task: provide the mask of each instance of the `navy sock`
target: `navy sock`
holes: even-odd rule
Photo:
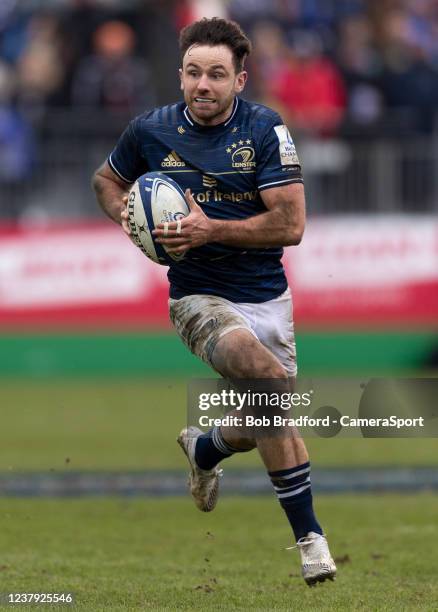
[[[272,472],[268,472],[280,503],[284,510],[292,528],[297,541],[311,532],[324,534],[314,514],[310,478],[310,462],[288,469]]]
[[[224,440],[219,426],[212,429],[198,438],[195,450],[195,460],[200,469],[209,470],[216,466],[221,461],[237,452],[245,452],[247,451],[235,448]]]

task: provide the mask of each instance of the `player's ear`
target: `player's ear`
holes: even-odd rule
[[[248,73],[245,71],[241,71],[241,72],[237,74],[235,87],[236,89],[236,93],[238,93],[242,92],[245,86],[248,77]]]
[[[184,91],[183,76],[183,71],[181,67],[178,72],[179,72],[180,82],[180,88],[183,92]]]

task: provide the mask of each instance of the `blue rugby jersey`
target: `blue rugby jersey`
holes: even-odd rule
[[[195,199],[209,218],[224,220],[241,220],[267,211],[259,194],[263,190],[302,181],[301,168],[291,136],[278,114],[266,107],[236,97],[232,114],[225,123],[212,127],[202,126],[194,122],[184,102],[159,108],[138,116],[128,126],[108,159],[109,164],[113,171],[127,183],[132,183],[144,173],[156,171],[164,173],[177,181],[183,190],[190,188]],[[283,248],[241,248],[215,243],[210,243],[189,251],[183,260],[169,266],[170,296],[175,299],[194,294],[209,294],[223,297],[233,302],[259,303],[276,298],[287,289],[287,282],[281,262]]]

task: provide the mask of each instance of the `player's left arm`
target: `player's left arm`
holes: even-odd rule
[[[172,252],[180,253],[202,245],[209,242],[215,242],[243,248],[257,248],[280,247],[300,244],[303,235],[305,224],[305,202],[304,187],[302,183],[292,183],[287,185],[263,190],[261,196],[268,211],[243,220],[216,220],[208,218],[195,200],[188,189],[185,194],[191,210],[190,215],[182,221],[179,235],[176,223],[169,224],[166,238],[164,234],[164,226],[158,226],[154,232],[159,242],[167,246]]]

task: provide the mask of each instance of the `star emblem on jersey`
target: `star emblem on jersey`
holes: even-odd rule
[[[248,170],[256,167],[256,163],[254,160],[255,156],[254,148],[250,146],[253,140],[249,139],[245,141],[241,139],[241,140],[234,142],[226,148],[226,152],[231,155],[232,163],[232,167],[241,170]]]
[[[186,165],[185,163],[173,149],[166,157],[162,160],[161,165],[162,168],[172,168],[185,167]]]

